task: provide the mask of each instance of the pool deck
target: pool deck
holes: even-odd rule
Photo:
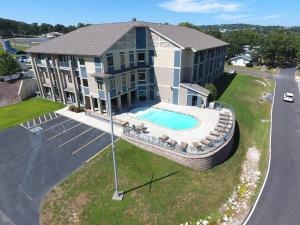
[[[114,117],[124,121],[128,121],[130,126],[134,125],[139,125],[143,122],[149,132],[148,135],[153,136],[158,138],[163,135],[167,135],[170,139],[175,140],[179,143],[182,142],[187,142],[188,144],[192,144],[192,142],[198,142],[203,139],[208,135],[210,131],[214,130],[218,122],[219,118],[219,111],[212,109],[205,108],[205,109],[193,106],[186,106],[176,105],[168,103],[161,102],[150,106],[154,107],[167,110],[194,116],[199,122],[197,126],[193,128],[184,130],[175,130],[162,127],[145,120],[139,119],[131,115],[130,116],[130,112],[125,112],[114,116]]]

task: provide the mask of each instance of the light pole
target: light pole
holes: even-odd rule
[[[113,120],[112,116],[111,103],[110,93],[111,92],[107,91],[107,99],[109,111],[110,120],[111,132],[111,136],[112,152],[113,158],[114,172],[115,190],[114,194],[113,195],[113,200],[117,200],[121,201],[123,199],[124,195],[124,193],[123,192],[119,192],[118,181],[117,168],[117,164],[115,156],[114,136],[113,125]]]

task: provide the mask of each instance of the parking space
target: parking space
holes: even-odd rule
[[[104,148],[110,144],[110,134],[68,118],[61,116],[57,114],[51,113],[26,122],[19,126],[8,129],[0,133],[0,224],[34,225],[39,223],[39,212],[40,204],[44,195],[56,184],[65,177]]]

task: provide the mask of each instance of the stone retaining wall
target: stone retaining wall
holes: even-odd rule
[[[226,160],[232,155],[234,150],[235,130],[234,131],[228,140],[220,147],[211,152],[204,154],[199,155],[195,154],[186,154],[170,150],[151,144],[123,135],[123,138],[133,144],[146,150],[159,155],[183,165],[197,170],[203,170],[210,169],[217,165],[222,163]],[[235,129],[235,122],[232,127]]]

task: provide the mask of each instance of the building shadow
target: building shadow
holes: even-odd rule
[[[228,158],[228,159],[232,157],[234,155],[238,148],[240,143],[240,129],[237,119],[235,122],[235,131],[234,138],[233,149],[231,153]]]
[[[219,99],[222,95],[230,85],[233,80],[235,79],[236,75],[237,74],[233,75],[228,75],[224,74],[215,84],[216,87],[218,91],[218,97]]]
[[[164,176],[154,179],[154,174],[152,174],[152,176],[150,180],[150,181],[147,182],[140,185],[136,186],[124,191],[123,194],[125,194],[136,190],[144,187],[148,185],[149,185],[149,192],[151,192],[152,188],[152,184],[161,180],[165,179],[178,173],[179,173],[179,171],[175,171],[175,172],[170,173]]]

